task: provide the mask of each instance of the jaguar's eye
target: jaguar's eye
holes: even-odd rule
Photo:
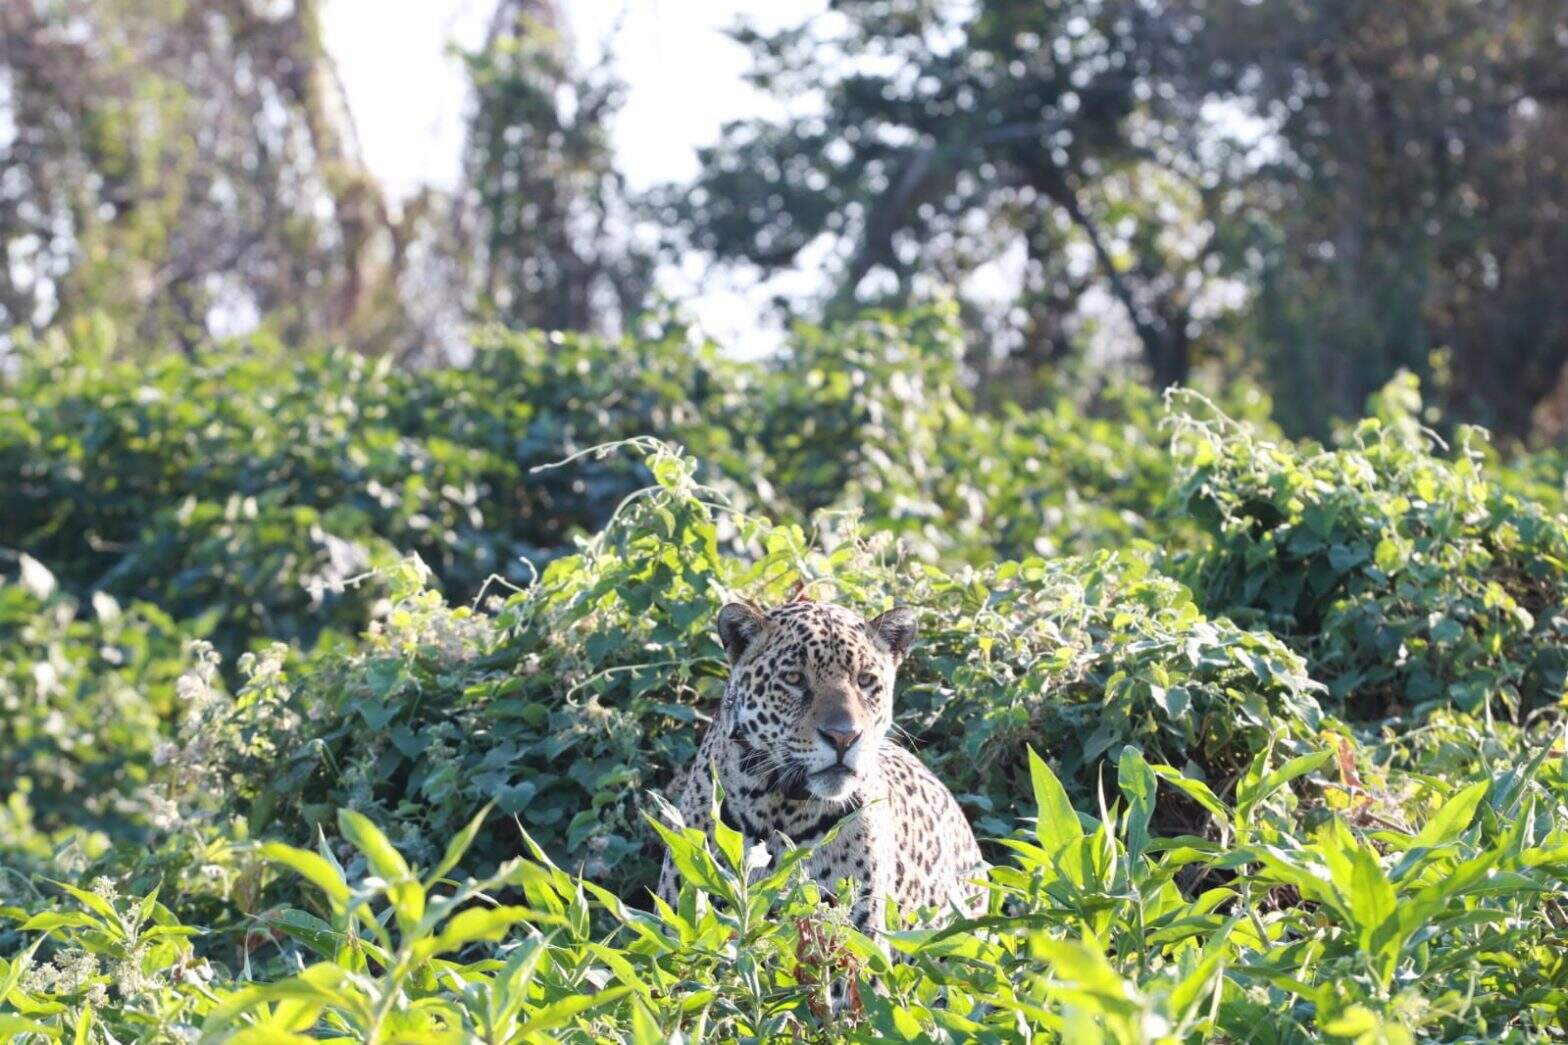
[[[804,674],[798,671],[790,671],[783,674],[782,678],[787,685],[794,686],[800,686],[804,681]]]
[[[857,682],[861,689],[866,689],[875,685],[877,681],[877,676],[869,672],[865,672],[858,675]]]

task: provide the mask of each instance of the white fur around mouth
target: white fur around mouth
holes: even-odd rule
[[[821,800],[833,802],[842,801],[854,792],[860,785],[860,776],[855,770],[843,765],[835,765],[809,774],[806,788]]]

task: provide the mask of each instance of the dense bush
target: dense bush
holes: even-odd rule
[[[1275,639],[1202,618],[1185,590],[1134,557],[1111,555],[1050,563],[1036,559],[950,573],[929,564],[900,562],[854,539],[830,551],[811,548],[797,527],[773,525],[709,506],[691,463],[656,448],[649,465],[661,484],[634,502],[580,553],[553,561],[538,584],[511,598],[496,618],[443,607],[437,594],[402,585],[392,615],[361,647],[296,679],[281,700],[290,728],[269,739],[262,763],[237,769],[229,786],[254,830],[305,840],[342,805],[369,813],[418,859],[428,859],[478,808],[494,800],[497,814],[475,850],[493,863],[516,848],[514,813],[550,853],[634,898],[651,882],[658,854],[641,822],[645,788],[664,788],[693,755],[701,723],[716,706],[725,665],[711,628],[717,608],[736,594],[777,602],[798,586],[872,614],[897,600],[920,610],[922,638],[904,669],[899,724],[911,743],[959,791],[988,833],[1012,831],[1025,744],[1050,753],[1081,801],[1092,795],[1103,766],[1130,741],[1225,790],[1268,743],[1283,755],[1312,739],[1319,724],[1315,691],[1298,658]],[[242,713],[230,728],[251,728]],[[730,544],[753,554],[725,554]]]
[[[0,389],[0,487],[8,491],[8,511],[0,520],[0,546],[27,552],[53,570],[70,589],[150,600],[182,618],[212,615],[214,641],[232,655],[259,638],[310,643],[326,628],[358,632],[376,592],[343,588],[390,548],[423,556],[457,598],[470,598],[492,572],[519,582],[530,575],[524,559],[543,560],[558,552],[571,533],[600,525],[621,497],[647,480],[623,461],[584,461],[537,475],[532,469],[607,439],[673,429],[694,446],[719,448],[723,406],[716,397],[745,387],[706,351],[693,353],[679,329],[663,337],[618,343],[543,334],[496,334],[479,342],[472,367],[411,374],[349,353],[294,354],[267,342],[210,349],[192,358],[166,355],[146,365],[106,364],[90,345],[56,338],[32,347]]]
[[[1487,705],[1508,713],[1556,703],[1563,697],[1568,657],[1568,520],[1499,486],[1484,473],[1477,430],[1462,430],[1452,453],[1434,452],[1424,431],[1397,418],[1364,420],[1337,450],[1265,440],[1224,418],[1175,414],[1173,452],[1179,465],[1177,499],[1212,537],[1187,559],[1181,572],[1190,579],[1203,608],[1279,634],[1305,653],[1312,673],[1359,718],[1378,718],[1447,703],[1470,711]]]
[[[764,377],[752,456],[766,461],[764,492],[781,494],[762,503],[776,511],[807,518],[812,511],[854,511],[867,528],[900,535],[913,552],[929,560],[992,562],[1004,558],[1091,552],[1141,539],[1165,541],[1185,531],[1185,523],[1162,512],[1173,474],[1157,396],[1142,385],[1125,383],[1058,398],[1048,408],[1026,409],[1011,404],[992,413],[976,410],[960,367],[964,336],[949,311],[935,310],[904,316],[877,314],[830,330],[800,327],[788,351]],[[1250,418],[1258,414],[1247,389],[1226,400]]]
[[[1271,771],[1262,751],[1227,802],[1129,746],[1120,757],[1119,799],[1093,816],[1075,812],[1044,761],[1030,761],[1036,826],[988,876],[988,915],[947,928],[893,927],[885,951],[849,927],[800,873],[802,851],[758,868],[738,834],[719,825],[713,838],[660,827],[683,878],[680,903],[644,913],[594,882],[565,873],[536,848],[479,878],[455,874],[480,826],[476,818],[426,863],[413,862],[365,817],[345,809],[335,819],[346,844],[307,849],[272,842],[259,847],[272,875],[297,882],[298,904],[267,909],[234,963],[201,955],[202,936],[151,894],[122,897],[109,879],[59,887],[60,898],[2,908],[34,941],[0,966],[0,1027],[13,1036],[108,1033],[116,1040],[299,1040],[312,1032],[367,1041],[530,1041],[546,1034],[568,1040],[1031,1040],[1036,1037],[1125,1042],[1220,1039],[1401,1041],[1526,1039],[1559,1033],[1568,1010],[1562,930],[1540,914],[1540,898],[1568,887],[1568,776],[1541,760],[1480,775],[1463,786],[1424,782],[1432,811],[1416,824],[1368,828],[1364,809],[1342,816],[1298,800],[1290,785],[1314,773],[1330,752],[1308,754]],[[1151,832],[1154,808],[1167,787],[1201,798],[1216,841]],[[826,983],[850,981],[844,1008],[829,1014]],[[1185,892],[1177,881],[1193,873],[1224,876]]]
[[[1561,1032],[1568,1003],[1562,904],[1568,861],[1568,756],[1563,735],[1568,542],[1546,450],[1513,465],[1463,430],[1436,446],[1412,382],[1396,382],[1329,448],[1283,441],[1245,388],[1222,400],[1244,423],[1187,394],[1164,411],[1148,392],[1112,386],[1041,409],[978,410],[967,395],[949,311],[798,331],[784,355],[759,365],[730,363],[672,326],[635,343],[491,332],[469,367],[405,374],[349,357],[228,348],[121,371],[59,342],[35,347],[0,386],[0,477],[13,497],[0,534],[0,1030],[22,1040],[290,1040],[289,1035],[400,1040],[936,1039],[1530,1039]],[[900,964],[841,924],[787,861],[747,878],[743,846],[721,830],[708,841],[651,826],[717,703],[726,668],[711,628],[716,608],[737,597],[834,599],[870,616],[896,602],[917,607],[922,637],[899,675],[898,734],[954,789],[993,858],[990,915],[940,932],[909,926],[886,937]],[[676,851],[689,890],[673,911],[645,891],[666,846]],[[821,998],[826,978],[854,978],[850,1004],[829,1018]]]
[[[85,607],[58,592],[54,577],[37,561],[23,556],[13,580],[0,573],[0,797],[13,793],[29,795],[29,816],[44,831],[70,824],[110,830],[123,839],[146,827],[143,795],[153,768],[153,756],[175,703],[175,682],[183,668],[183,634],[163,612],[146,605],[121,606],[108,595],[99,594]],[[4,858],[5,842],[0,838],[0,858]]]
[[[972,560],[1089,550],[1167,534],[1153,519],[1171,476],[1153,396],[1131,387],[1109,390],[1086,404],[992,416],[971,411],[957,366],[961,334],[951,310],[933,309],[903,318],[880,314],[828,330],[802,328],[780,358],[765,366],[734,364],[672,323],[636,340],[492,331],[480,336],[471,365],[408,373],[346,353],[293,353],[261,340],[131,365],[105,362],[108,346],[59,336],[25,348],[15,373],[0,378],[0,480],[11,508],[0,520],[0,547],[31,554],[82,597],[94,591],[153,602],[180,619],[210,617],[210,637],[230,658],[259,640],[313,643],[325,631],[358,632],[381,593],[372,585],[344,586],[393,551],[419,554],[452,599],[469,601],[493,574],[520,585],[579,534],[598,530],[623,497],[649,480],[635,459],[587,455],[547,468],[589,447],[649,433],[679,443],[703,461],[705,480],[778,517],[808,520],[813,510],[857,513],[868,527],[902,534],[922,557]]]

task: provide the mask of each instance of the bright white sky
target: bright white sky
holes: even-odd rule
[[[794,24],[826,8],[826,0],[560,0],[580,55],[591,61],[618,24],[611,47],[616,66],[629,87],[627,103],[613,129],[622,169],[635,188],[688,177],[696,172],[695,149],[714,140],[724,121],[768,110],[771,103],[741,82],[747,54],[721,32],[743,14],[765,27]],[[327,46],[337,60],[367,162],[394,199],[406,198],[422,183],[452,188],[458,179],[467,84],[460,64],[448,46],[474,47],[482,40],[495,0],[326,0],[323,17]],[[734,288],[698,289],[678,273],[665,273],[665,288],[677,294],[708,332],[742,354],[757,350],[759,297]]]

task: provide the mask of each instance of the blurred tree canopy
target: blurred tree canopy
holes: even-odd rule
[[[651,284],[652,258],[627,242],[631,203],[614,161],[606,122],[622,103],[622,84],[604,67],[577,73],[559,12],[546,0],[502,0],[495,12],[483,47],[464,56],[475,93],[465,158],[478,268],[476,287],[480,311],[513,326],[571,330],[614,329],[646,301]]]
[[[770,270],[792,265],[817,242],[828,245],[829,308],[907,301],[936,280],[961,285],[1015,246],[1023,259],[1011,300],[985,331],[1032,366],[1064,356],[1080,342],[1084,298],[1097,293],[1117,303],[1157,384],[1185,381],[1191,365],[1193,337],[1203,326],[1194,308],[1218,243],[1207,211],[1219,205],[1181,157],[1159,59],[1161,47],[1187,44],[1187,33],[1169,17],[1136,4],[989,2],[971,6],[912,0],[834,3],[834,17],[773,34],[741,29],[737,37],[752,49],[751,83],[771,95],[812,100],[784,121],[760,119],[731,124],[718,144],[703,153],[704,171],[695,190],[669,209],[699,247]]]
[[[462,57],[471,88],[461,186],[390,201],[365,165],[319,23],[319,0],[25,0],[0,6],[1,326],[30,333],[96,313],[116,323],[121,352],[183,347],[256,324],[300,347],[333,343],[413,362],[444,357],[471,321],[617,334],[648,308],[660,265],[698,263],[723,280],[805,272],[821,289],[779,301],[781,317],[829,323],[868,305],[905,306],[953,288],[965,312],[967,372],[984,402],[1038,398],[1066,374],[1132,367],[1156,387],[1251,377],[1273,392],[1286,429],[1325,436],[1400,368],[1419,375],[1441,414],[1548,444],[1568,432],[1568,314],[1560,291],[1568,250],[1568,14],[1556,0],[1285,0],[1052,0],[836,0],[802,25],[733,31],[750,54],[749,82],[780,104],[724,128],[692,182],[634,194],[622,176],[610,129],[627,92],[610,62],[584,68],[563,7],[550,0],[496,0],[485,39]]]
[[[1560,436],[1568,419],[1568,309],[1561,289],[1568,266],[1568,8],[1554,0],[1408,0],[1253,5],[1239,0],[1204,0],[1190,5],[1204,31],[1194,34],[1210,90],[1223,93],[1273,128],[1268,150],[1238,188],[1260,221],[1249,281],[1257,294],[1247,322],[1247,342],[1279,386],[1296,389],[1294,425],[1311,427],[1307,410],[1348,412],[1400,367],[1445,387],[1457,412],[1511,434],[1527,432],[1534,418],[1545,434]]]
[[[0,329],[38,330],[96,312],[131,334],[117,344],[193,348],[213,336],[260,322],[289,344],[347,343],[368,352],[412,359],[431,356],[456,319],[490,315],[516,325],[585,329],[593,316],[629,314],[646,295],[646,265],[627,252],[610,259],[616,221],[626,224],[602,122],[619,102],[618,86],[608,77],[578,79],[561,41],[560,20],[546,0],[500,3],[483,48],[465,57],[474,87],[465,184],[455,199],[430,189],[394,207],[362,159],[347,101],[322,38],[318,0],[23,0],[0,7],[0,230],[11,264],[0,267]]]
[[[242,0],[25,0],[0,7],[0,68],[10,135],[1,141],[0,229],[11,263],[0,268],[0,322],[38,327],[97,310],[108,315],[145,345],[194,345],[229,323],[260,315],[291,341],[332,333],[388,348],[412,334],[395,295],[406,227],[392,219],[378,184],[360,161],[343,96],[323,47],[314,0],[262,7]]]
[[[1455,410],[1512,434],[1560,434],[1568,413],[1568,316],[1560,290],[1568,246],[1568,13],[1552,0],[1249,3],[1245,0],[1064,0],[1043,5],[1019,0],[835,0],[828,16],[780,32],[738,31],[752,53],[752,83],[792,103],[787,116],[737,121],[705,155],[695,190],[671,194],[663,214],[699,247],[766,272],[821,263],[830,275],[825,307],[907,301],[935,279],[962,287],[976,312],[980,363],[994,365],[998,348],[1031,369],[1084,349],[1093,315],[1127,323],[1149,376],[1158,386],[1185,380],[1196,363],[1250,371],[1278,390],[1283,422],[1321,434],[1403,366],[1445,388]]]

